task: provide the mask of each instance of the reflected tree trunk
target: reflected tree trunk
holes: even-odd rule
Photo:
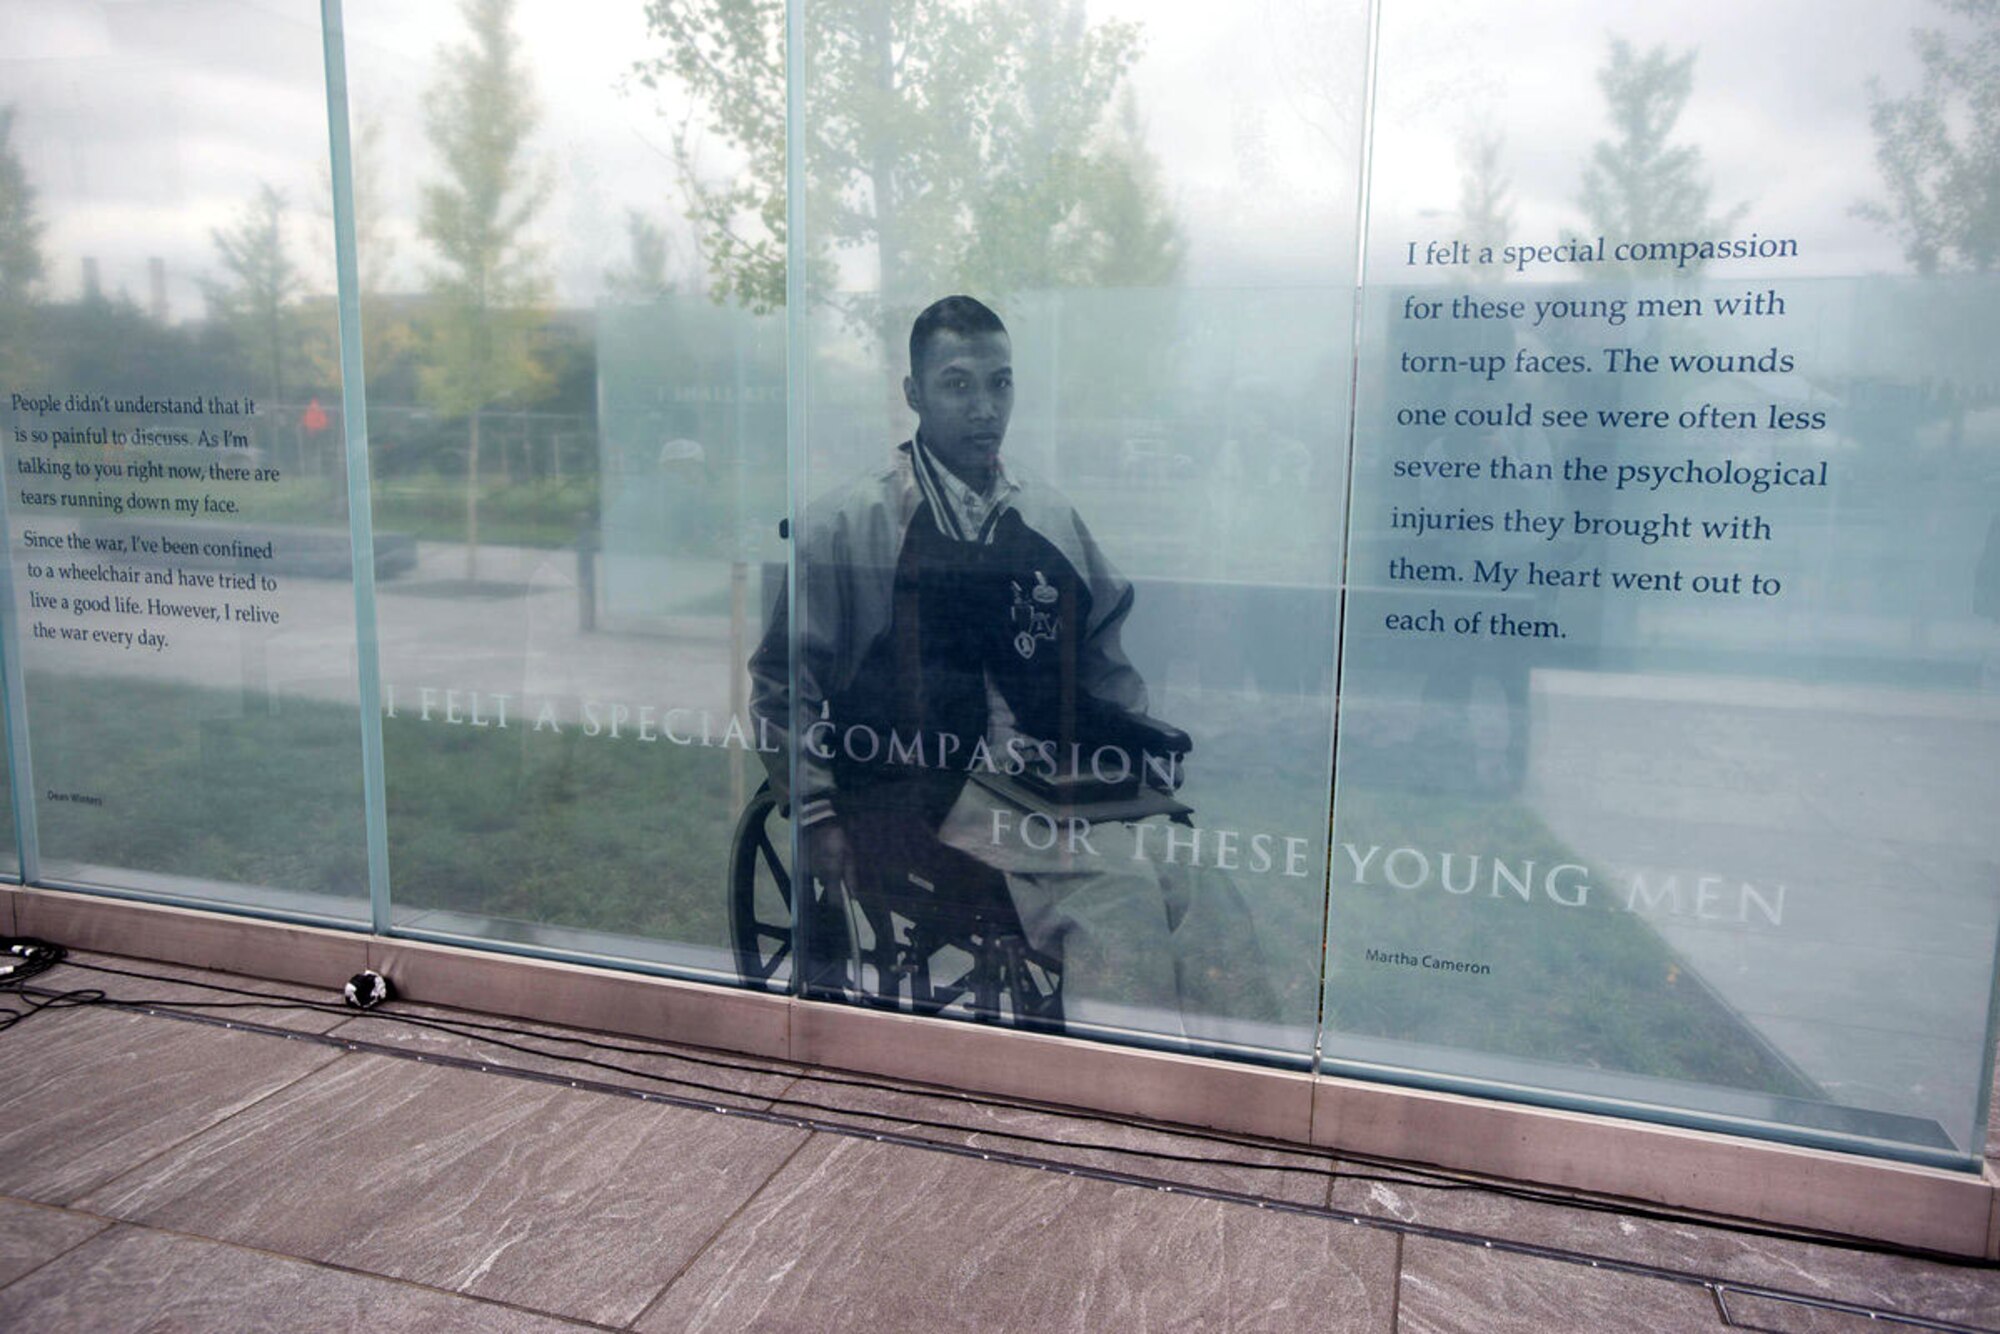
[[[885,364],[893,370],[896,360],[895,311],[905,294],[896,179],[897,144],[890,135],[876,135],[870,147],[869,170],[879,266],[878,285],[881,307],[876,316]],[[874,6],[869,27],[876,86],[882,105],[895,105],[898,97],[892,18],[889,6]]]
[[[479,473],[482,413],[476,410],[470,416],[466,484],[466,567],[465,576],[468,581],[477,580],[478,574],[479,526]]]

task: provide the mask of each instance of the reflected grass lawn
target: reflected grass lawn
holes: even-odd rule
[[[732,790],[753,791],[763,775],[754,755],[586,735],[577,727],[535,732],[531,720],[515,720],[507,730],[419,722],[409,717],[384,720],[392,886],[398,906],[467,911],[539,923],[717,946],[728,943],[724,875],[737,813]]]
[[[244,693],[194,686],[30,672],[27,682],[30,734],[34,753],[38,836],[44,860],[85,862],[234,884],[267,886],[310,894],[368,899],[356,712],[330,705],[285,703],[278,712],[247,702]]]
[[[1444,794],[1345,789],[1340,793],[1329,950],[1328,1024],[1340,1032],[1799,1097],[1821,1096],[1714,994],[1644,919],[1619,909],[1599,868],[1563,877],[1552,896],[1545,885],[1549,868],[1586,863],[1519,801]],[[1427,853],[1432,873],[1412,889],[1397,888],[1384,874],[1383,857],[1400,847]],[[1492,968],[1484,975],[1369,960],[1370,949],[1380,954],[1462,961]],[[1444,851],[1457,855],[1454,884],[1477,887],[1463,895],[1442,890],[1437,866]],[[1531,885],[1526,901],[1504,877],[1495,890],[1491,859],[1498,856]],[[1416,861],[1405,857],[1398,879],[1416,883]],[[1578,906],[1565,904],[1585,881],[1591,888]],[[1484,854],[1476,879],[1469,877],[1471,854]],[[1356,856],[1369,863],[1365,879],[1353,869]]]
[[[739,799],[761,776],[751,755],[543,729],[517,717],[505,731],[404,718],[385,719],[391,876],[396,904],[710,946],[727,945],[724,872]],[[1600,900],[1575,909],[1535,896],[1446,894],[1434,884],[1410,891],[1353,882],[1350,859],[1336,847],[1327,998],[1329,1026],[1341,1032],[1799,1096],[1813,1092],[1705,987],[1644,921]],[[349,707],[207,687],[33,674],[29,682],[38,789],[93,796],[101,802],[38,801],[43,855],[210,880],[367,899],[357,715]],[[1476,851],[1542,867],[1579,860],[1519,801],[1343,789],[1338,838],[1359,847]],[[1241,877],[1285,1017],[1306,1022],[1317,1009],[1322,910],[1318,880]],[[1218,744],[1200,802],[1203,826],[1305,832],[1326,818],[1317,783],[1271,768],[1257,772]],[[1473,976],[1367,961],[1367,949],[1488,963],[1491,975]]]
[[[726,943],[722,872],[735,816],[724,752],[583,737],[575,728],[537,733],[514,719],[505,731],[398,719],[384,720],[391,879],[398,906],[446,909],[700,944]],[[39,788],[96,797],[101,804],[44,800],[37,805],[43,857],[367,901],[367,884],[358,719],[352,707],[195,686],[36,675],[28,683]],[[745,782],[753,789],[760,774],[748,757]]]
[[[1319,1012],[1322,963],[1331,973],[1323,1000],[1331,1032],[1801,1097],[1819,1094],[1706,986],[1645,919],[1621,910],[1608,877],[1552,833],[1520,796],[1364,786],[1351,778],[1342,784],[1335,813],[1330,912],[1321,881],[1239,874],[1283,1012],[1290,1019]],[[1203,827],[1308,835],[1327,828],[1323,703],[1310,698],[1268,696],[1231,702],[1216,692],[1197,692],[1161,701],[1161,712],[1197,733],[1185,796]],[[1428,882],[1405,891],[1388,884],[1381,865],[1390,850],[1405,847],[1425,852],[1432,863]],[[1582,863],[1593,888],[1581,907],[1565,907],[1542,890],[1549,867]],[[1468,854],[1483,854],[1478,894],[1446,894],[1438,883],[1440,852],[1456,853],[1455,884],[1464,885]],[[1486,975],[1368,961],[1369,951],[1486,964]],[[1503,881],[1500,895],[1489,893],[1496,855],[1518,874],[1536,864],[1526,903]],[[1344,762],[1361,772],[1400,771],[1389,756],[1352,746]],[[1363,858],[1378,847],[1362,885],[1345,844]],[[1399,878],[1412,882],[1414,865],[1398,863]],[[1558,885],[1567,897],[1577,876],[1570,872]]]
[[[577,477],[481,481],[479,509],[480,538],[483,543],[552,548],[574,546],[581,532],[593,527],[600,485],[594,474]],[[407,533],[421,540],[462,542],[466,539],[464,477],[418,475],[376,479],[372,497],[372,521],[376,531]],[[309,501],[301,517],[309,522],[311,511]]]
[[[561,478],[483,479],[480,488],[479,524],[481,543],[550,548],[574,546],[583,531],[593,528],[600,484],[594,474]],[[372,524],[378,534],[406,534],[425,541],[464,542],[466,529],[464,477],[418,474],[375,479],[371,502]],[[229,493],[241,506],[242,517],[255,522],[327,528],[345,528],[347,499],[344,476],[288,476],[277,482],[237,488]],[[197,497],[215,488],[208,482],[150,482],[146,494],[162,498]]]

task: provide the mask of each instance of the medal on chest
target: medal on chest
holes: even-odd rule
[[[1037,569],[1034,573],[1035,583],[1031,589],[1024,589],[1020,581],[1011,579],[1012,601],[1010,616],[1013,648],[1023,660],[1032,660],[1041,642],[1054,643],[1058,638],[1059,620],[1057,613],[1058,590],[1048,583],[1043,572]]]

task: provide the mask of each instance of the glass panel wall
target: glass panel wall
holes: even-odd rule
[[[1906,28],[1950,15],[1906,6],[1701,6],[1625,17],[1606,38],[1597,6],[1511,11],[1384,7],[1350,555],[1325,1046],[1328,1068],[1778,1131],[1790,1137],[1964,1165],[1983,1153],[1990,994],[2000,899],[1994,876],[2000,761],[1993,627],[2000,437],[1991,406],[1992,280],[1990,233],[1936,215],[1955,186],[1918,168],[1925,147],[1898,128],[1926,96],[1963,105]]]
[[[790,676],[781,680],[774,623],[763,709],[800,729],[796,782],[807,855],[828,890],[808,922],[809,993],[1015,1018],[1080,1034],[1297,1061],[1310,1051],[1318,999],[1330,736],[1366,12],[1353,4],[1268,5],[1251,15],[1113,4],[812,3],[803,5],[801,144],[806,191],[793,261],[802,266],[802,522]]]
[[[0,187],[5,215],[0,291],[0,440],[13,595],[7,634],[25,678],[31,773],[42,879],[340,921],[366,920],[368,895],[330,219],[322,39],[315,5],[10,5],[0,8]]]
[[[390,873],[397,928],[735,979],[724,885],[735,824],[762,777],[748,718],[745,663],[782,576],[785,497],[783,321],[767,309],[717,303],[683,213],[730,160],[726,149],[685,138],[686,98],[671,76],[677,43],[639,7],[483,2],[419,7],[361,0],[346,7],[374,518]]]
[[[29,880],[362,927],[386,903],[390,931],[937,1015],[1583,1107],[1971,1168],[1983,1149],[2000,899],[2000,417],[1995,417],[1991,87],[1992,21],[1945,5],[1710,5],[1604,18],[1600,7],[1267,0],[1225,11],[1108,0],[706,0],[609,8],[524,0],[344,5],[354,269],[336,273],[319,7],[300,3],[0,3],[0,461],[5,467],[7,725]],[[366,439],[374,595],[357,621],[346,459]],[[388,883],[369,884],[363,727],[381,726]],[[367,421],[345,419],[336,292],[356,299]],[[381,672],[380,719],[360,716],[360,649]]]

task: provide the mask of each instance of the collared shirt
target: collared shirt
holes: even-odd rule
[[[996,458],[994,480],[985,493],[978,492],[939,462],[918,436],[913,438],[912,447],[915,476],[941,533],[956,540],[989,544],[997,518],[1004,513],[1020,486],[1007,475],[1004,465]]]

